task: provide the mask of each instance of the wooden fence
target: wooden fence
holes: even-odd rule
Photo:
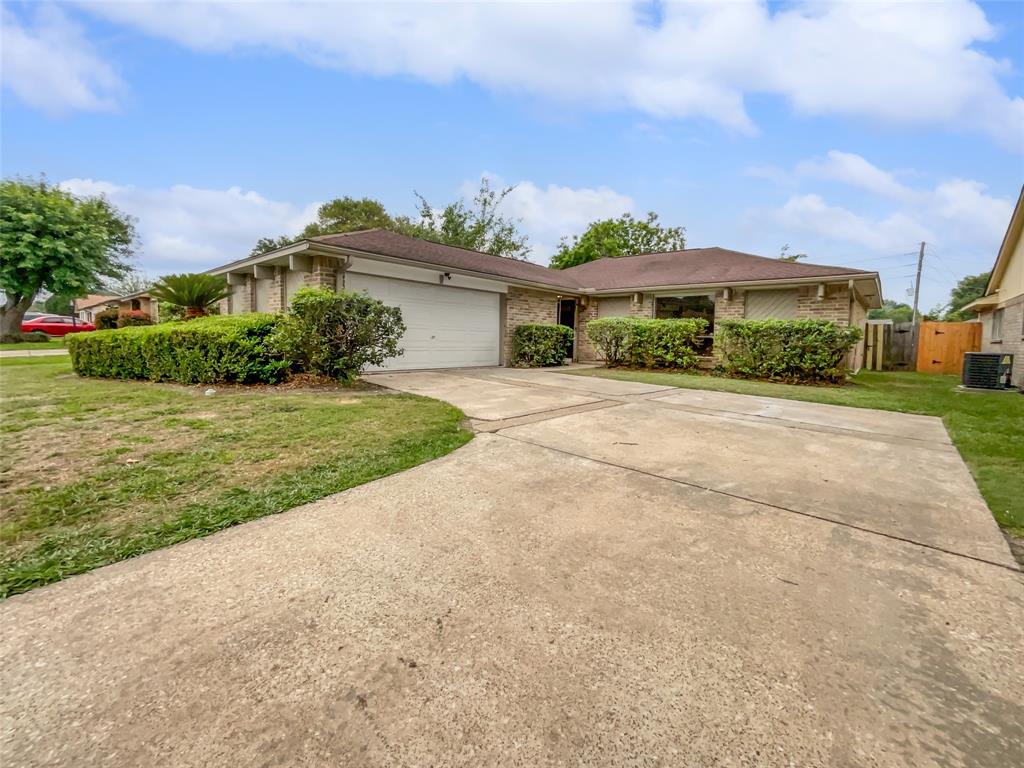
[[[865,339],[863,367],[869,370],[914,370],[913,339],[913,324],[909,322],[903,323],[894,323],[887,321],[868,321],[865,326]]]
[[[922,321],[920,325],[916,371],[926,373],[961,374],[965,352],[980,351],[982,326],[980,322],[942,322]]]

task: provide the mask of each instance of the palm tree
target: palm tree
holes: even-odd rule
[[[163,276],[149,291],[150,295],[167,302],[185,309],[186,318],[205,316],[212,305],[229,295],[228,284],[223,277],[207,274],[193,274],[186,273]]]

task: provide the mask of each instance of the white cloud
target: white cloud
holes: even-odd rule
[[[934,239],[931,231],[910,216],[898,212],[879,220],[859,215],[843,207],[828,204],[817,194],[794,195],[780,208],[771,213],[772,218],[788,229],[856,244],[874,251],[905,249],[916,241]]]
[[[832,149],[825,159],[806,160],[799,163],[796,169],[797,174],[835,181],[862,188],[880,196],[901,200],[913,200],[917,194],[898,181],[892,173],[881,169],[871,163],[861,156]]]
[[[194,49],[211,52],[242,50],[285,52],[317,66],[378,76],[407,75],[440,85],[464,78],[490,89],[520,92],[595,108],[630,108],[661,118],[706,118],[745,134],[756,130],[743,102],[748,94],[782,96],[800,113],[862,117],[902,125],[935,125],[987,134],[1005,146],[1021,148],[1024,99],[1009,97],[998,80],[1010,67],[973,47],[997,36],[981,8],[967,0],[938,3],[789,3],[775,9],[750,0],[745,2],[665,4],[659,20],[627,3],[492,3],[462,4],[418,3],[84,3],[94,13]]]
[[[927,307],[943,303],[957,278],[989,270],[1012,213],[1013,200],[992,196],[981,182],[956,178],[945,180],[932,187],[911,187],[897,181],[893,173],[877,167],[858,155],[831,151],[826,158],[798,163],[795,179],[823,178],[871,193],[869,197],[843,195],[840,203],[827,201],[817,193],[790,194],[785,203],[775,209],[747,211],[742,222],[750,229],[794,243],[794,251],[809,251],[812,261],[821,260],[880,271],[887,295],[902,301],[901,289],[913,283],[916,247],[921,240],[927,243],[922,286],[922,306]],[[853,208],[878,210],[880,201],[891,208],[888,213],[868,215]]]
[[[530,181],[520,181],[514,185],[514,189],[503,202],[501,210],[503,215],[520,220],[520,227],[529,237],[532,260],[546,265],[550,257],[555,251],[561,237],[582,232],[591,221],[619,216],[634,210],[634,200],[605,186],[594,188],[575,188],[550,184],[543,188]],[[479,190],[479,182],[466,180],[459,193],[468,200]],[[489,172],[484,172],[494,189],[509,186],[503,179]]]
[[[318,203],[298,204],[268,199],[255,192],[233,187],[221,190],[178,185],[167,188],[148,188],[118,185],[107,181],[87,179],[70,179],[61,183],[62,187],[77,195],[104,195],[122,211],[136,217],[141,244],[139,259],[143,270],[152,275],[205,269],[246,256],[259,237],[296,234],[315,217]]]
[[[139,261],[142,269],[150,275],[202,270],[246,256],[260,236],[297,235],[315,217],[319,202],[299,203],[269,199],[258,193],[235,187],[224,189],[205,189],[180,184],[165,188],[150,188],[117,184],[110,181],[74,178],[61,182],[61,186],[74,194],[85,196],[103,195],[124,212],[136,217],[140,241]],[[606,187],[577,188],[555,185],[539,186],[530,181],[520,181],[502,205],[502,214],[521,221],[521,229],[529,236],[533,261],[546,264],[561,236],[582,231],[592,220],[620,215],[635,209],[632,199]],[[479,181],[465,181],[457,192],[469,200],[479,188]],[[496,175],[484,172],[496,189],[508,185]]]
[[[117,97],[124,87],[117,73],[102,60],[77,27],[57,7],[45,5],[36,8],[32,26],[23,26],[15,15],[5,9],[2,13],[2,84],[26,103],[55,116],[73,110],[102,111],[115,109]]]

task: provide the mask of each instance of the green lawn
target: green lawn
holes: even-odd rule
[[[725,378],[716,376],[597,368],[578,370],[570,373],[697,389],[703,389],[937,416],[942,418],[953,440],[971,471],[997,522],[1015,537],[1024,537],[1024,396],[1015,393],[965,392],[957,389],[958,377],[915,373],[862,371],[845,387],[800,386]]]
[[[65,358],[0,358],[0,598],[104,565],[306,503],[446,454],[471,439],[459,410],[439,401],[409,395],[341,389],[313,392],[264,389],[221,388],[215,396],[204,396],[205,387],[188,388],[141,383],[78,379]]]
[[[0,351],[15,350],[25,351],[43,349],[62,349],[64,344],[62,339],[53,339],[43,342],[32,342],[4,343],[0,344]]]

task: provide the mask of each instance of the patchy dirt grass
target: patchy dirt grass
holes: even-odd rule
[[[460,411],[444,403],[410,395],[392,394],[369,385],[344,388],[333,382],[303,381],[284,388],[213,387],[215,394],[204,394],[210,388],[82,379],[73,375],[65,358],[19,358],[0,363],[0,598],[134,555],[295,506],[443,455],[469,440]]]

